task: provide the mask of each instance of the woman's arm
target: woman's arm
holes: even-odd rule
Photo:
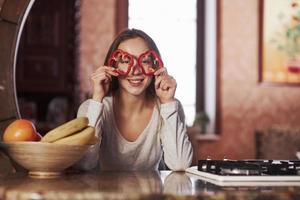
[[[163,104],[161,104],[160,109],[160,113],[163,120],[161,130],[161,140],[164,153],[164,157],[166,165],[173,171],[183,171],[191,165],[193,154],[192,146],[189,140],[187,135],[187,131],[185,122],[185,118],[183,109],[179,101],[175,99],[175,101]]]
[[[89,126],[95,127],[95,135],[98,137],[99,141],[97,144],[91,146],[87,151],[83,158],[73,166],[77,168],[84,170],[89,170],[94,168],[98,164],[99,156],[99,151],[101,142],[102,132],[101,134],[102,121],[101,117],[103,112],[104,107],[103,103],[90,99],[85,101],[80,105],[80,106],[78,110],[77,117],[88,117],[89,121]]]
[[[161,137],[162,146],[164,153],[164,160],[167,165],[171,170],[176,171],[180,171],[184,170],[189,167],[192,161],[192,155],[193,153],[191,144],[186,133],[187,131],[185,122],[185,118],[184,114],[183,109],[179,101],[174,98],[177,85],[176,80],[172,76],[168,75],[166,68],[161,68],[155,72],[155,86],[156,94],[162,104],[161,104],[160,108],[160,113],[162,118]]]

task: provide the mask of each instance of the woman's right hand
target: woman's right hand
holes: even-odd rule
[[[109,89],[109,86],[112,79],[112,76],[118,76],[118,74],[119,73],[115,72],[115,68],[107,66],[101,66],[93,73],[92,73],[91,77],[93,84],[93,100],[100,102],[102,102],[103,98],[106,96]]]

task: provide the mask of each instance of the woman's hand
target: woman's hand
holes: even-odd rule
[[[167,74],[167,72],[166,68],[161,68],[154,73],[155,77],[155,87],[156,93],[162,103],[166,103],[171,102],[175,100],[174,98],[177,85],[176,80],[171,76]]]
[[[93,83],[93,100],[100,102],[102,102],[103,98],[106,96],[109,89],[109,86],[112,79],[112,76],[118,76],[118,73],[114,71],[115,69],[116,68],[105,66],[99,66],[101,67],[97,68],[95,72],[91,74],[91,79]]]

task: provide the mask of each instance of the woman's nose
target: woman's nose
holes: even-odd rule
[[[142,73],[142,71],[137,61],[135,61],[133,66],[131,72],[133,75],[137,75]]]

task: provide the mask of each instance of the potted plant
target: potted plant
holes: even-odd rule
[[[202,112],[198,112],[195,117],[193,124],[194,127],[198,127],[200,131],[201,134],[202,132],[202,134],[206,133],[207,125],[209,124],[210,120],[206,112],[204,111],[200,111]]]

